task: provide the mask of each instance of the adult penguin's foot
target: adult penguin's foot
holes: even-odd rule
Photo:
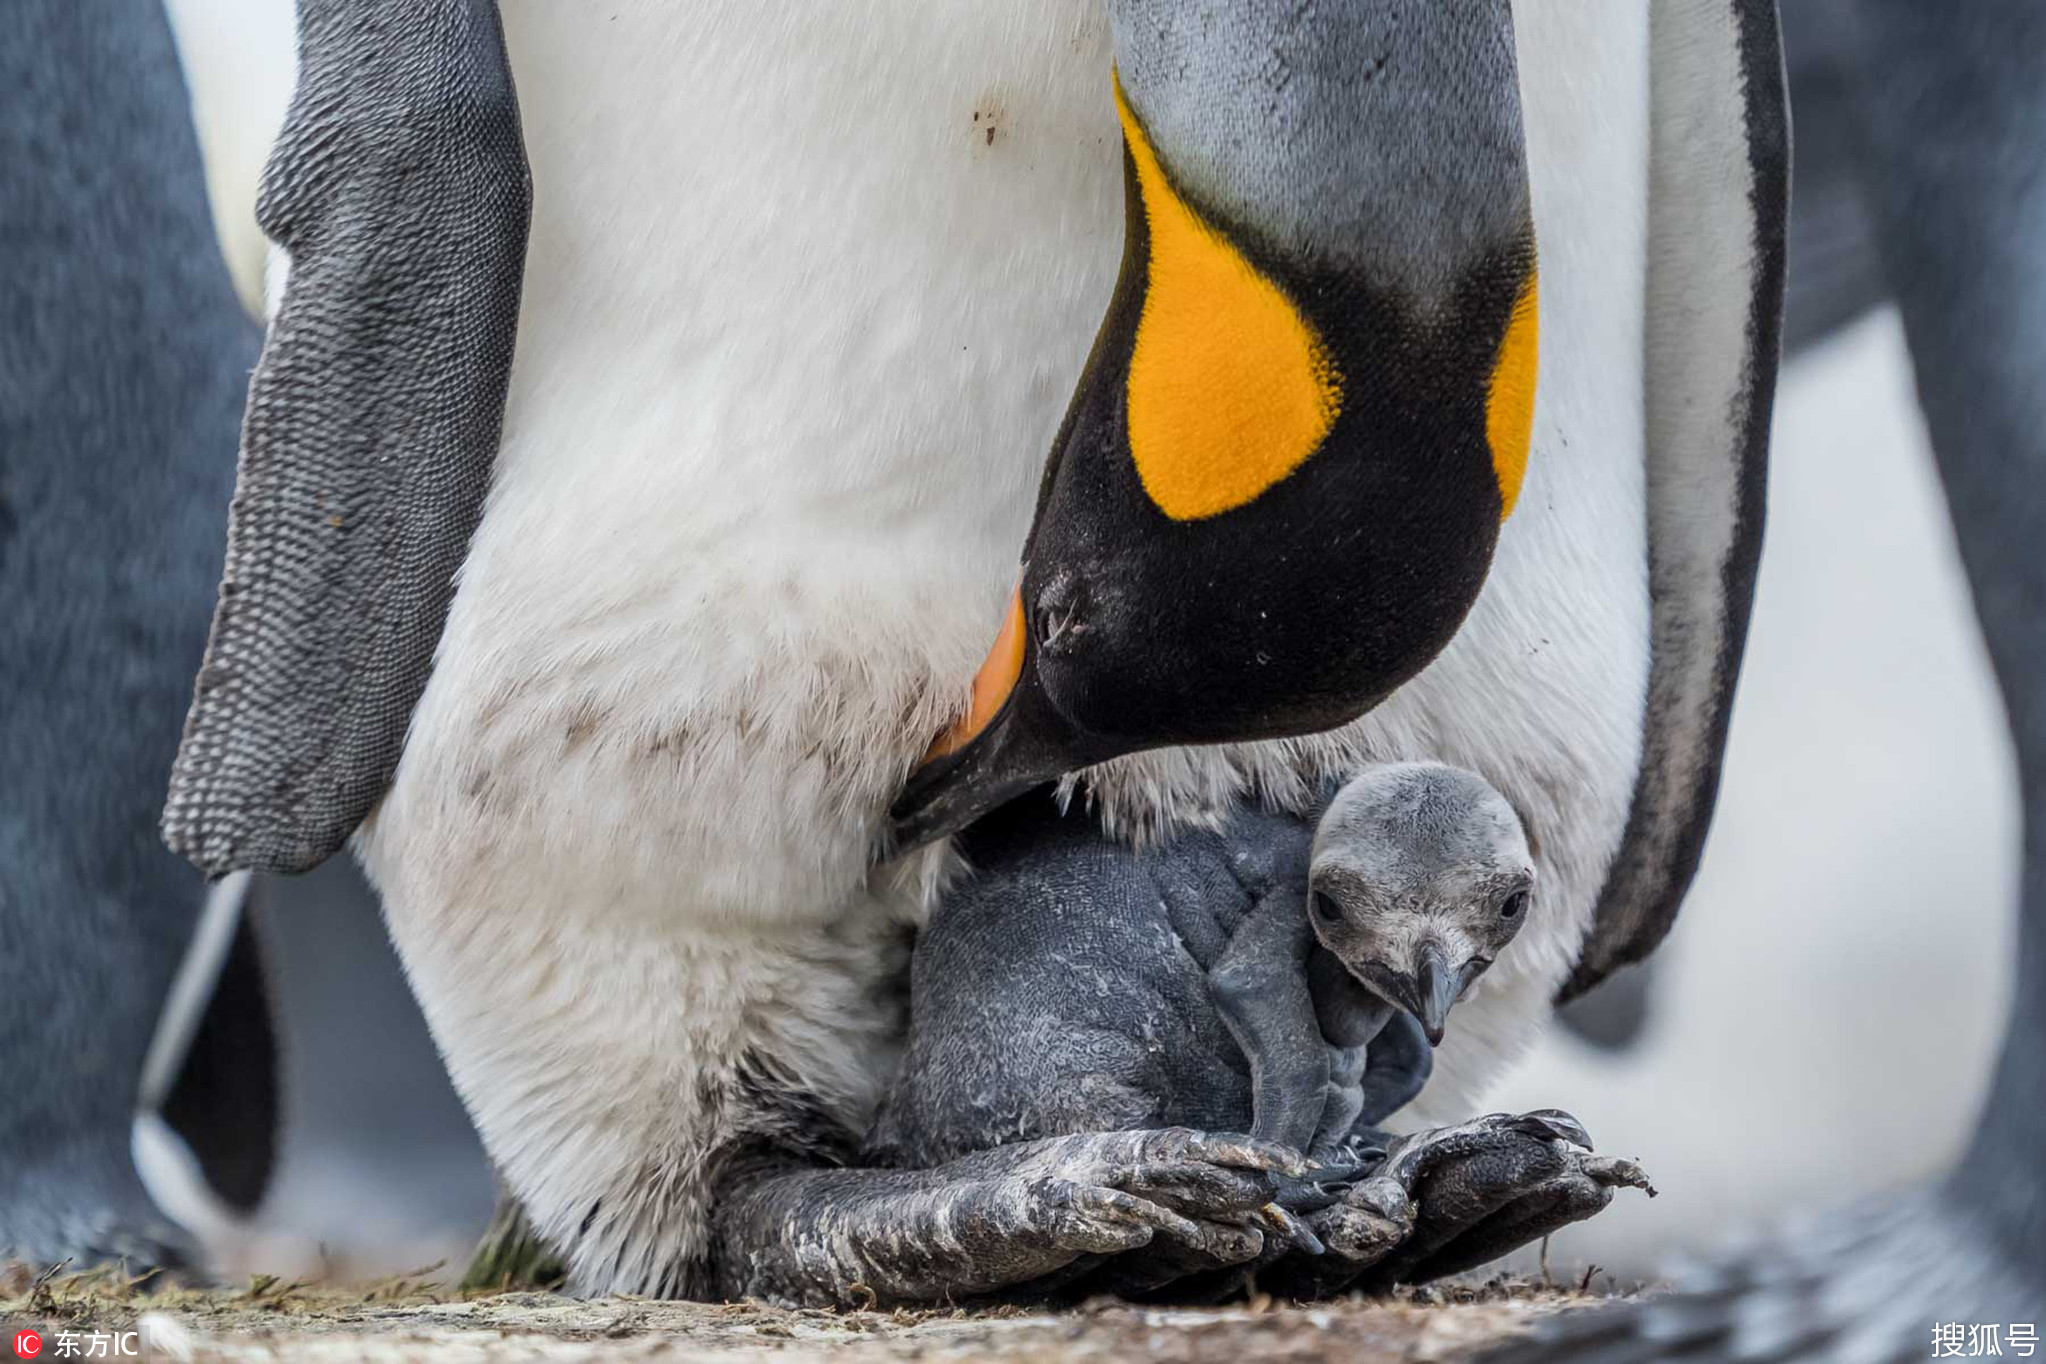
[[[1273,1206],[1278,1176],[1302,1172],[1299,1154],[1244,1137],[1176,1129],[1062,1136],[992,1149],[929,1170],[735,1169],[722,1190],[718,1209],[718,1291],[723,1296],[850,1304],[955,1300],[1019,1290],[1044,1296],[1062,1289],[1110,1256],[1151,1247],[1185,1269],[1253,1261],[1264,1249],[1266,1231],[1289,1223]]]
[[[1574,1118],[1555,1109],[1517,1114],[1496,1114],[1389,1140],[1383,1161],[1352,1185],[1339,1201],[1309,1214],[1306,1220],[1326,1246],[1326,1255],[1313,1259],[1290,1257],[1259,1277],[1260,1287],[1288,1296],[1309,1297],[1351,1289],[1380,1292],[1399,1284],[1420,1283],[1477,1267],[1604,1209],[1620,1186],[1655,1192],[1635,1162],[1593,1155],[1589,1136]]]

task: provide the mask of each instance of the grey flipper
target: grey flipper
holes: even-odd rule
[[[1594,925],[1561,999],[1580,995],[1616,967],[1645,958],[1667,933],[1698,864],[1715,800],[1733,695],[1741,663],[1761,545],[1769,419],[1778,361],[1784,276],[1789,147],[1776,12],[1773,0],[1685,0],[1653,7],[1650,31],[1652,129],[1645,374],[1652,653],[1641,765],[1627,827],[1596,906]]]
[[[185,1259],[191,1249],[143,1190],[130,1149],[144,1064],[206,891],[205,882],[160,845],[156,816],[218,577],[235,431],[258,333],[239,308],[216,242],[178,57],[161,6],[130,0],[15,0],[0,7],[0,1078],[0,1259],[127,1258],[135,1269]],[[256,1054],[234,1072],[193,1077],[210,1088],[207,1118],[233,1112],[246,1143],[213,1166],[239,1196],[251,1197],[268,1171],[267,1036],[260,1015],[244,1017],[232,1041]]]
[[[1782,36],[1795,140],[1787,248],[1788,263],[1782,342],[1785,360],[1822,341],[1884,302],[1890,294],[1878,257],[1873,222],[1854,164],[1859,133],[1851,89],[1851,46],[1840,0],[1800,0],[1782,13]],[[1654,957],[1614,972],[1558,1011],[1556,1020],[1581,1040],[1605,1050],[1623,1050],[1638,1042],[1656,1010],[1658,961]]]
[[[341,846],[386,790],[445,620],[459,566],[479,518],[498,442],[515,334],[531,194],[515,99],[494,0],[300,0],[299,84],[263,182],[257,213],[266,232],[290,253],[290,279],[251,382],[219,604],[162,817],[165,841],[213,877],[234,869],[304,871]]]
[[[1362,1080],[1363,1100],[1357,1121],[1373,1129],[1418,1096],[1432,1070],[1432,1051],[1419,1022],[1403,1012],[1393,1012],[1371,1042],[1366,1070]]]
[[[1303,865],[1301,882],[1283,886],[1252,908],[1209,973],[1208,982],[1217,1009],[1250,1066],[1254,1137],[1307,1152],[1321,1126],[1331,1075],[1329,1048],[1324,1040],[1307,976],[1307,960],[1315,939],[1307,918]]]
[[[1861,177],[1889,280],[1899,302],[1922,403],[1980,621],[2011,722],[2025,814],[2013,1016],[1975,1135],[1955,1171],[1933,1184],[1854,1212],[1815,1219],[1679,1280],[1680,1291],[1649,1304],[1559,1320],[1498,1362],[1610,1364],[1678,1356],[1686,1360],[1873,1364],[1934,1358],[1934,1327],[2036,1325],[2046,1301],[2046,818],[2046,490],[2046,202],[2038,165],[2046,134],[2046,11],[2031,0],[1984,0],[1964,6],[1926,6],[1915,0],[1861,0],[1840,10],[1851,38]]]
[[[1362,1125],[1373,1125],[1417,1097],[1432,1067],[1432,1053],[1418,1024],[1359,983],[1336,956],[1318,944],[1308,955],[1305,972],[1320,1034],[1329,1047],[1329,1080],[1321,1118],[1308,1149],[1315,1159],[1334,1158],[1338,1148],[1353,1144]],[[1396,1017],[1406,1019],[1407,1028],[1392,1026]],[[1418,1041],[1418,1057],[1411,1048]]]

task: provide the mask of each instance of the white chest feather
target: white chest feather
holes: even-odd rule
[[[750,1052],[857,1124],[891,1055],[894,1008],[879,985],[937,862],[929,855],[873,888],[865,871],[882,812],[911,762],[957,705],[998,621],[1050,441],[1111,288],[1120,247],[1121,176],[1104,19],[1087,0],[948,7],[941,24],[924,4],[562,4],[504,5],[536,202],[516,360],[495,483],[395,785],[363,845],[430,1022],[490,1148],[545,1229],[570,1241],[593,1199],[640,1187],[649,1206],[611,1240],[701,1224],[694,1179],[739,1063]],[[577,1243],[585,1279],[630,1282],[604,1265],[601,1233]]]

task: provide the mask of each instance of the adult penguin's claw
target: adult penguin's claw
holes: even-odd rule
[[[1275,1201],[1258,1210],[1261,1220],[1278,1241],[1292,1249],[1313,1256],[1321,1256],[1326,1250],[1324,1243],[1307,1222]]]
[[[1318,1296],[1356,1286],[1374,1292],[1400,1284],[1422,1282],[1478,1266],[1604,1209],[1619,1187],[1652,1190],[1644,1171],[1635,1162],[1592,1155],[1589,1132],[1574,1117],[1557,1109],[1492,1115],[1393,1139],[1378,1167],[1352,1184],[1339,1199],[1305,1213],[1327,1250],[1320,1258],[1294,1257],[1261,1274],[1259,1284],[1292,1296]]]
[[[1519,1130],[1532,1135],[1565,1141],[1589,1151],[1595,1150],[1590,1134],[1575,1117],[1555,1108],[1529,1111],[1509,1118],[1509,1124]]]

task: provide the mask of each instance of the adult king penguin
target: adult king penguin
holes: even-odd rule
[[[232,444],[258,331],[238,306],[214,236],[186,88],[162,6],[118,0],[26,0],[0,7],[0,1077],[0,1260],[86,1265],[122,1259],[134,1270],[190,1266],[196,1247],[171,1217],[207,1192],[178,1180],[145,1181],[136,1153],[197,1159],[205,1184],[241,1212],[253,1207],[267,1184],[277,1136],[274,1040],[262,1000],[257,944],[240,909],[243,877],[213,889],[159,845],[154,824],[217,583]]]
[[[1344,647],[1369,676],[1336,677],[1298,648],[1238,713],[1239,656],[1192,655],[1231,686],[1192,696],[1162,735],[1072,726],[1076,763],[1159,740],[1251,738],[1345,719],[1442,652],[1360,728],[1326,741],[1159,751],[1089,778],[1117,830],[1202,818],[1248,791],[1301,801],[1323,770],[1362,758],[1434,757],[1478,769],[1514,800],[1542,848],[1544,900],[1442,1066],[1453,1105],[1512,1053],[1561,981],[1653,944],[1703,836],[1759,531],[1761,424],[1773,373],[1782,151],[1771,10],[1730,0],[1638,8],[1338,6],[1053,0],[929,13],[919,6],[509,6],[301,0],[301,80],[259,210],[292,267],[253,385],[221,603],[165,816],[169,839],[206,868],[307,866],[356,836],[430,1024],[496,1162],[580,1287],[648,1292],[930,1295],[994,1288],[1150,1239],[1187,1239],[1286,1155],[1207,1133],[1100,1134],[999,1149],[927,1172],[836,1170],[895,1060],[903,944],[946,869],[939,847],[873,868],[890,801],[931,740],[968,708],[964,685],[1011,596],[1047,443],[1071,471],[1075,433],[1126,444],[1147,497],[1168,520],[1234,516],[1318,480],[1323,436],[1403,459],[1396,432],[1436,455],[1441,535],[1395,541],[1427,550],[1411,620],[1373,604],[1379,626]],[[1125,206],[1156,267],[1171,237],[1221,274],[1179,297],[1178,334],[1194,338],[1205,296],[1234,291],[1209,347],[1142,380],[1149,297],[1114,275]],[[1505,476],[1485,416],[1518,326],[1542,336],[1530,464]],[[1347,333],[1301,245],[1345,242],[1379,287],[1428,286]],[[1220,434],[1191,415],[1233,342],[1280,360]],[[1535,323],[1519,177],[1486,154],[1521,119],[1540,282]],[[1277,520],[1211,554],[1332,554],[1331,543]],[[1041,671],[1063,598],[1018,619]],[[1391,481],[1357,524],[1397,526],[1417,510]],[[1055,470],[1034,535],[1050,546],[1068,497]],[[1434,318],[1429,347],[1388,322]]]

